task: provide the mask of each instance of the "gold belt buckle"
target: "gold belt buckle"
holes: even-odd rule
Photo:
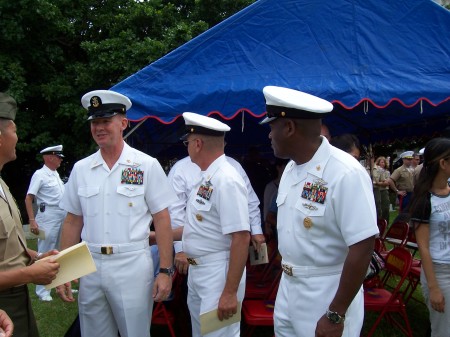
[[[101,254],[109,255],[113,254],[113,247],[111,246],[102,246],[101,249]]]
[[[190,265],[197,265],[197,263],[195,259],[193,258],[189,258],[188,256],[187,260]]]
[[[285,273],[289,276],[293,276],[293,273],[292,266],[286,265],[287,264],[282,264],[282,268]]]

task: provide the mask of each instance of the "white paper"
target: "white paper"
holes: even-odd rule
[[[267,247],[266,243],[262,243],[260,249],[256,251],[255,250],[253,246],[250,246],[249,249],[250,264],[252,265],[256,265],[268,263],[268,256]]]

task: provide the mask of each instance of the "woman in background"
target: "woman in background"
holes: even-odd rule
[[[430,313],[431,329],[431,336],[438,337],[449,336],[450,328],[450,226],[450,188],[446,181],[450,178],[450,139],[440,138],[434,138],[425,147],[423,167],[414,190],[413,198],[410,209],[411,215],[411,222],[414,226],[417,241],[422,262],[421,283],[424,296]]]
[[[373,173],[373,180],[374,188],[378,188],[380,196],[380,202],[377,206],[377,213],[379,217],[385,219],[389,225],[389,211],[390,207],[389,190],[389,184],[385,181],[389,178],[390,174],[387,161],[385,157],[381,156],[376,159],[375,163],[375,167]]]

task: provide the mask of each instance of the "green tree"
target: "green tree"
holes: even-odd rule
[[[0,0],[0,91],[6,91],[16,99],[19,105],[19,111],[16,121],[18,126],[19,142],[17,149],[18,159],[6,166],[2,173],[12,187],[13,193],[20,201],[24,198],[31,174],[41,165],[37,162],[39,150],[51,144],[63,144],[67,160],[60,173],[67,175],[75,161],[94,151],[95,145],[91,139],[84,109],[79,105],[82,94],[95,89],[107,89],[256,0],[176,0],[172,1],[152,0]]]

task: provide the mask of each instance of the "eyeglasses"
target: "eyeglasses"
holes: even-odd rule
[[[197,139],[185,140],[183,142],[184,146],[188,147],[189,143],[189,142],[197,140],[198,138]]]

